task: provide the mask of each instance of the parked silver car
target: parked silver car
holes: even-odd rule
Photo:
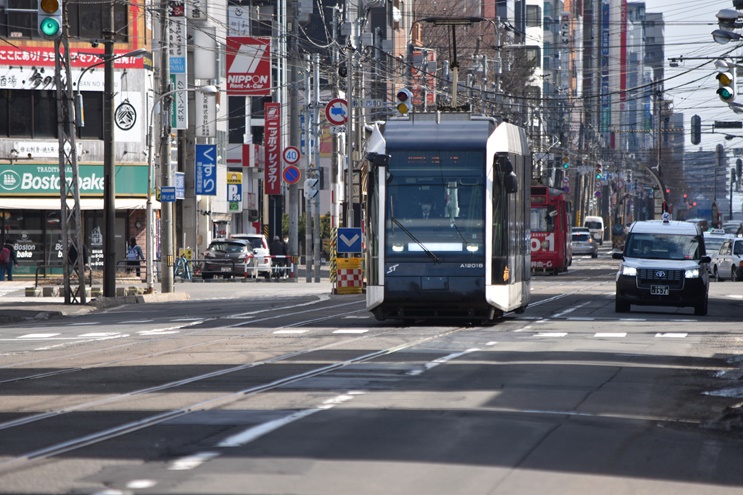
[[[599,243],[594,240],[589,232],[573,232],[571,238],[571,246],[573,255],[578,255],[580,254],[589,255],[593,258],[597,258]]]

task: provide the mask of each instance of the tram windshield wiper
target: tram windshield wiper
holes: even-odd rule
[[[442,261],[422,243],[400,222],[394,217],[391,217],[392,222],[396,225],[418,245],[433,261],[437,263]]]

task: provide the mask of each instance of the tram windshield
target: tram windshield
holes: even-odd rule
[[[446,255],[465,254],[484,254],[484,232],[485,160],[484,153],[472,151],[393,151],[388,170],[386,213],[386,251],[388,255],[412,256],[429,255],[435,262]]]

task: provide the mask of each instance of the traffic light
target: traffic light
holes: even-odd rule
[[[599,163],[597,163],[595,172],[595,176],[597,180],[601,180],[602,178],[602,165]]]
[[[61,37],[63,25],[62,12],[63,9],[62,0],[38,0],[37,19],[37,26],[38,32],[42,38],[49,40],[53,40]]]
[[[718,69],[718,73],[716,77],[719,83],[717,93],[721,101],[727,103],[732,103],[735,99],[735,86],[733,73],[732,69],[728,63],[723,61],[718,61],[717,65]]]
[[[701,141],[701,118],[698,114],[691,117],[691,143],[694,145],[699,145]]]
[[[570,166],[568,157],[563,157],[562,162],[563,162],[562,165],[563,169],[567,170]]]
[[[413,96],[411,91],[406,88],[403,88],[398,91],[396,95],[397,103],[396,107],[399,114],[404,116],[408,114],[412,109],[412,100]]]

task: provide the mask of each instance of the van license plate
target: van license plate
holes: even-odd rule
[[[664,296],[669,295],[669,286],[661,285],[651,285],[650,291],[651,295],[659,295]]]

